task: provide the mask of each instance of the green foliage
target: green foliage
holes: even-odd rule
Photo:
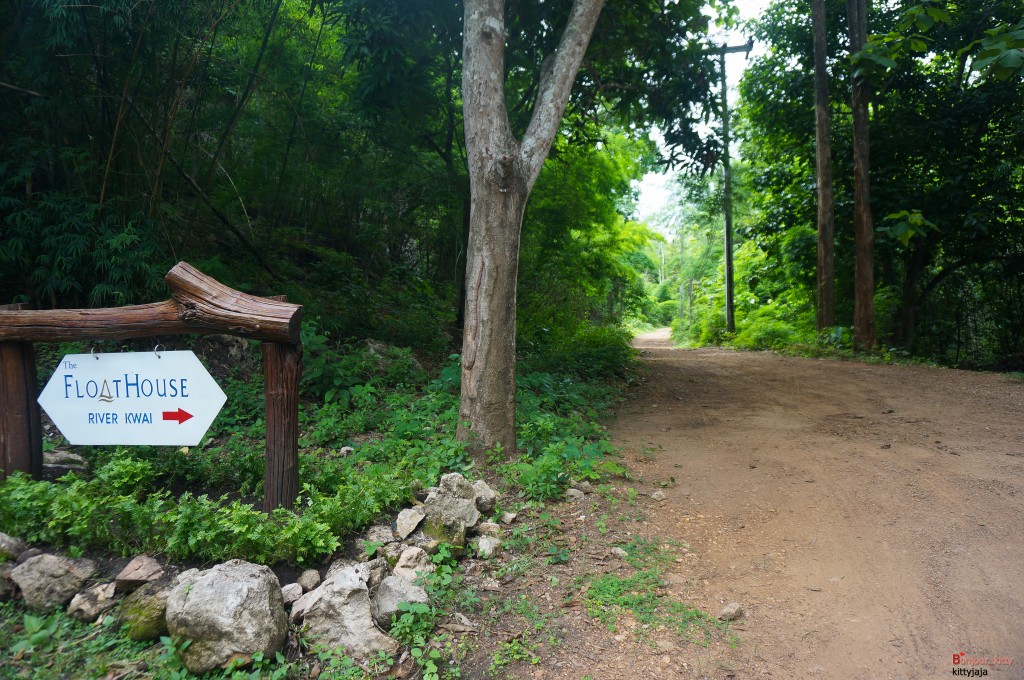
[[[1007,80],[1024,75],[1024,56],[1021,51],[1024,47],[1024,20],[1020,20],[1016,25],[1002,24],[985,32],[985,37],[969,46],[964,52],[977,45],[978,51],[971,65],[972,69],[1000,80]]]
[[[387,346],[379,350],[367,349],[356,349],[345,352],[332,346],[326,333],[321,331],[316,323],[308,321],[303,325],[302,336],[304,355],[304,368],[302,380],[304,391],[328,403],[337,402],[344,408],[348,408],[354,400],[357,408],[371,402],[377,387],[413,386],[423,383],[425,376],[410,349]]]
[[[887,226],[877,228],[876,231],[880,234],[897,240],[904,246],[908,246],[911,240],[916,236],[925,234],[930,230],[938,229],[937,225],[926,219],[919,210],[904,210],[886,215],[884,219]]]
[[[57,680],[63,677],[103,677],[135,665],[149,654],[144,643],[137,643],[118,635],[113,617],[105,616],[97,626],[81,623],[59,611],[42,616],[25,611],[14,602],[0,602],[0,669],[0,677],[30,677],[42,680]]]
[[[145,488],[110,487],[106,481],[112,478],[126,479],[125,468],[134,471],[146,467],[142,461],[122,459],[112,461],[98,470],[95,479],[86,481],[69,475],[58,484],[35,481],[17,472],[0,485],[0,522],[11,531],[31,541],[71,547],[114,550],[125,555],[141,551],[160,552],[172,559],[224,560],[237,557],[269,563],[282,560],[308,564],[333,552],[338,546],[337,532],[314,511],[301,514],[278,508],[270,517],[246,504],[223,497],[218,500],[186,493],[172,502],[166,490],[145,494]]]
[[[60,614],[52,614],[47,617],[39,617],[26,613],[23,620],[23,633],[24,637],[16,641],[10,648],[10,652],[16,655],[21,654],[45,653],[52,650],[57,642],[55,638],[60,621]]]
[[[853,58],[859,75],[869,76],[872,85],[871,158],[871,200],[877,236],[874,245],[876,296],[875,324],[883,347],[952,364],[991,365],[1024,349],[1024,335],[1004,329],[1022,328],[1021,283],[1024,279],[1022,226],[1024,121],[1019,114],[1019,67],[1020,11],[1012,2],[988,6],[927,2],[873,6],[868,22],[873,34],[866,48]],[[745,245],[752,241],[766,258],[755,277],[737,276],[737,344],[746,347],[783,345],[789,335],[797,345],[815,346],[811,325],[815,287],[815,121],[805,113],[813,107],[807,3],[778,0],[753,24],[754,38],[771,46],[763,55],[753,58],[741,86],[742,101],[738,128],[743,156],[751,166],[751,216],[739,230]],[[835,200],[836,324],[849,327],[853,316],[852,161],[848,82],[853,74],[847,56],[845,7],[840,2],[827,2],[826,13]],[[776,308],[753,316],[741,308],[745,282],[757,305]],[[678,324],[681,340],[704,336],[697,316],[691,324]],[[762,330],[740,328],[741,318],[768,325]],[[923,212],[907,206],[927,206]]]

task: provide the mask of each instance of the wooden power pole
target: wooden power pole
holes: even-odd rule
[[[732,206],[732,188],[731,179],[728,92],[725,55],[729,53],[749,53],[753,45],[753,39],[744,44],[735,46],[722,45],[718,50],[721,68],[723,147],[723,194],[725,274],[726,331],[730,333],[735,333],[733,255],[732,225],[733,221]]]

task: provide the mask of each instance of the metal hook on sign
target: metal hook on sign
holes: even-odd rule
[[[153,351],[158,359],[162,358],[161,357],[160,348],[161,348],[161,344],[157,343],[154,347]]]
[[[96,346],[97,345],[93,344],[90,347],[90,354],[94,359],[99,360],[100,357],[97,355],[96,350]]]

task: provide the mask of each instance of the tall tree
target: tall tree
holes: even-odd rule
[[[818,203],[817,218],[818,241],[817,248],[817,326],[818,331],[835,326],[834,220],[834,204],[831,159],[831,135],[829,111],[828,77],[826,59],[827,52],[825,0],[812,0],[812,31],[813,35],[816,147],[816,178]]]
[[[853,117],[854,195],[855,260],[854,305],[854,344],[857,349],[869,350],[874,346],[876,338],[873,320],[874,277],[873,264],[873,223],[870,204],[870,174],[868,101],[869,87],[863,76],[855,71],[851,91],[851,106]],[[851,56],[865,47],[867,41],[867,0],[847,0],[847,7]]]
[[[527,199],[550,149],[569,100],[570,92],[603,5],[603,0],[574,0],[558,48],[544,60],[529,125],[522,139],[517,139],[510,123],[505,94],[505,9],[503,0],[466,0],[464,19],[463,76],[463,111],[471,190],[470,229],[467,257],[466,304],[462,368],[459,436],[477,450],[499,446],[510,452],[515,449],[515,314],[520,232]]]

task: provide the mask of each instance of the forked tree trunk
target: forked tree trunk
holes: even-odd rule
[[[603,0],[575,0],[558,49],[544,62],[531,121],[521,142],[515,138],[510,125],[505,102],[504,52],[506,40],[503,0],[465,0],[463,72],[463,102],[471,197],[469,236],[467,252],[465,320],[463,342],[459,436],[475,453],[499,447],[510,456],[515,449],[515,334],[517,270],[522,219],[529,194],[545,160],[567,104],[570,91],[603,4]]]
[[[834,258],[834,207],[828,86],[825,0],[812,0],[812,29],[813,33],[816,140],[817,188],[818,205],[817,214],[818,233],[817,252],[817,329],[821,331],[835,325]]]
[[[521,223],[528,193],[521,178],[505,192],[492,180],[474,183],[467,262],[467,290],[463,344],[459,439],[470,442],[474,449],[491,449],[497,446],[510,453],[515,450],[516,438],[514,423],[516,386],[515,377],[516,344],[515,339],[517,271]]]
[[[852,81],[851,106],[853,117],[853,143],[855,194],[854,222],[855,230],[854,348],[861,350],[872,350],[876,340],[873,320],[873,223],[870,205],[868,87],[863,78],[857,77]],[[867,41],[867,0],[847,0],[851,54],[862,49]]]

